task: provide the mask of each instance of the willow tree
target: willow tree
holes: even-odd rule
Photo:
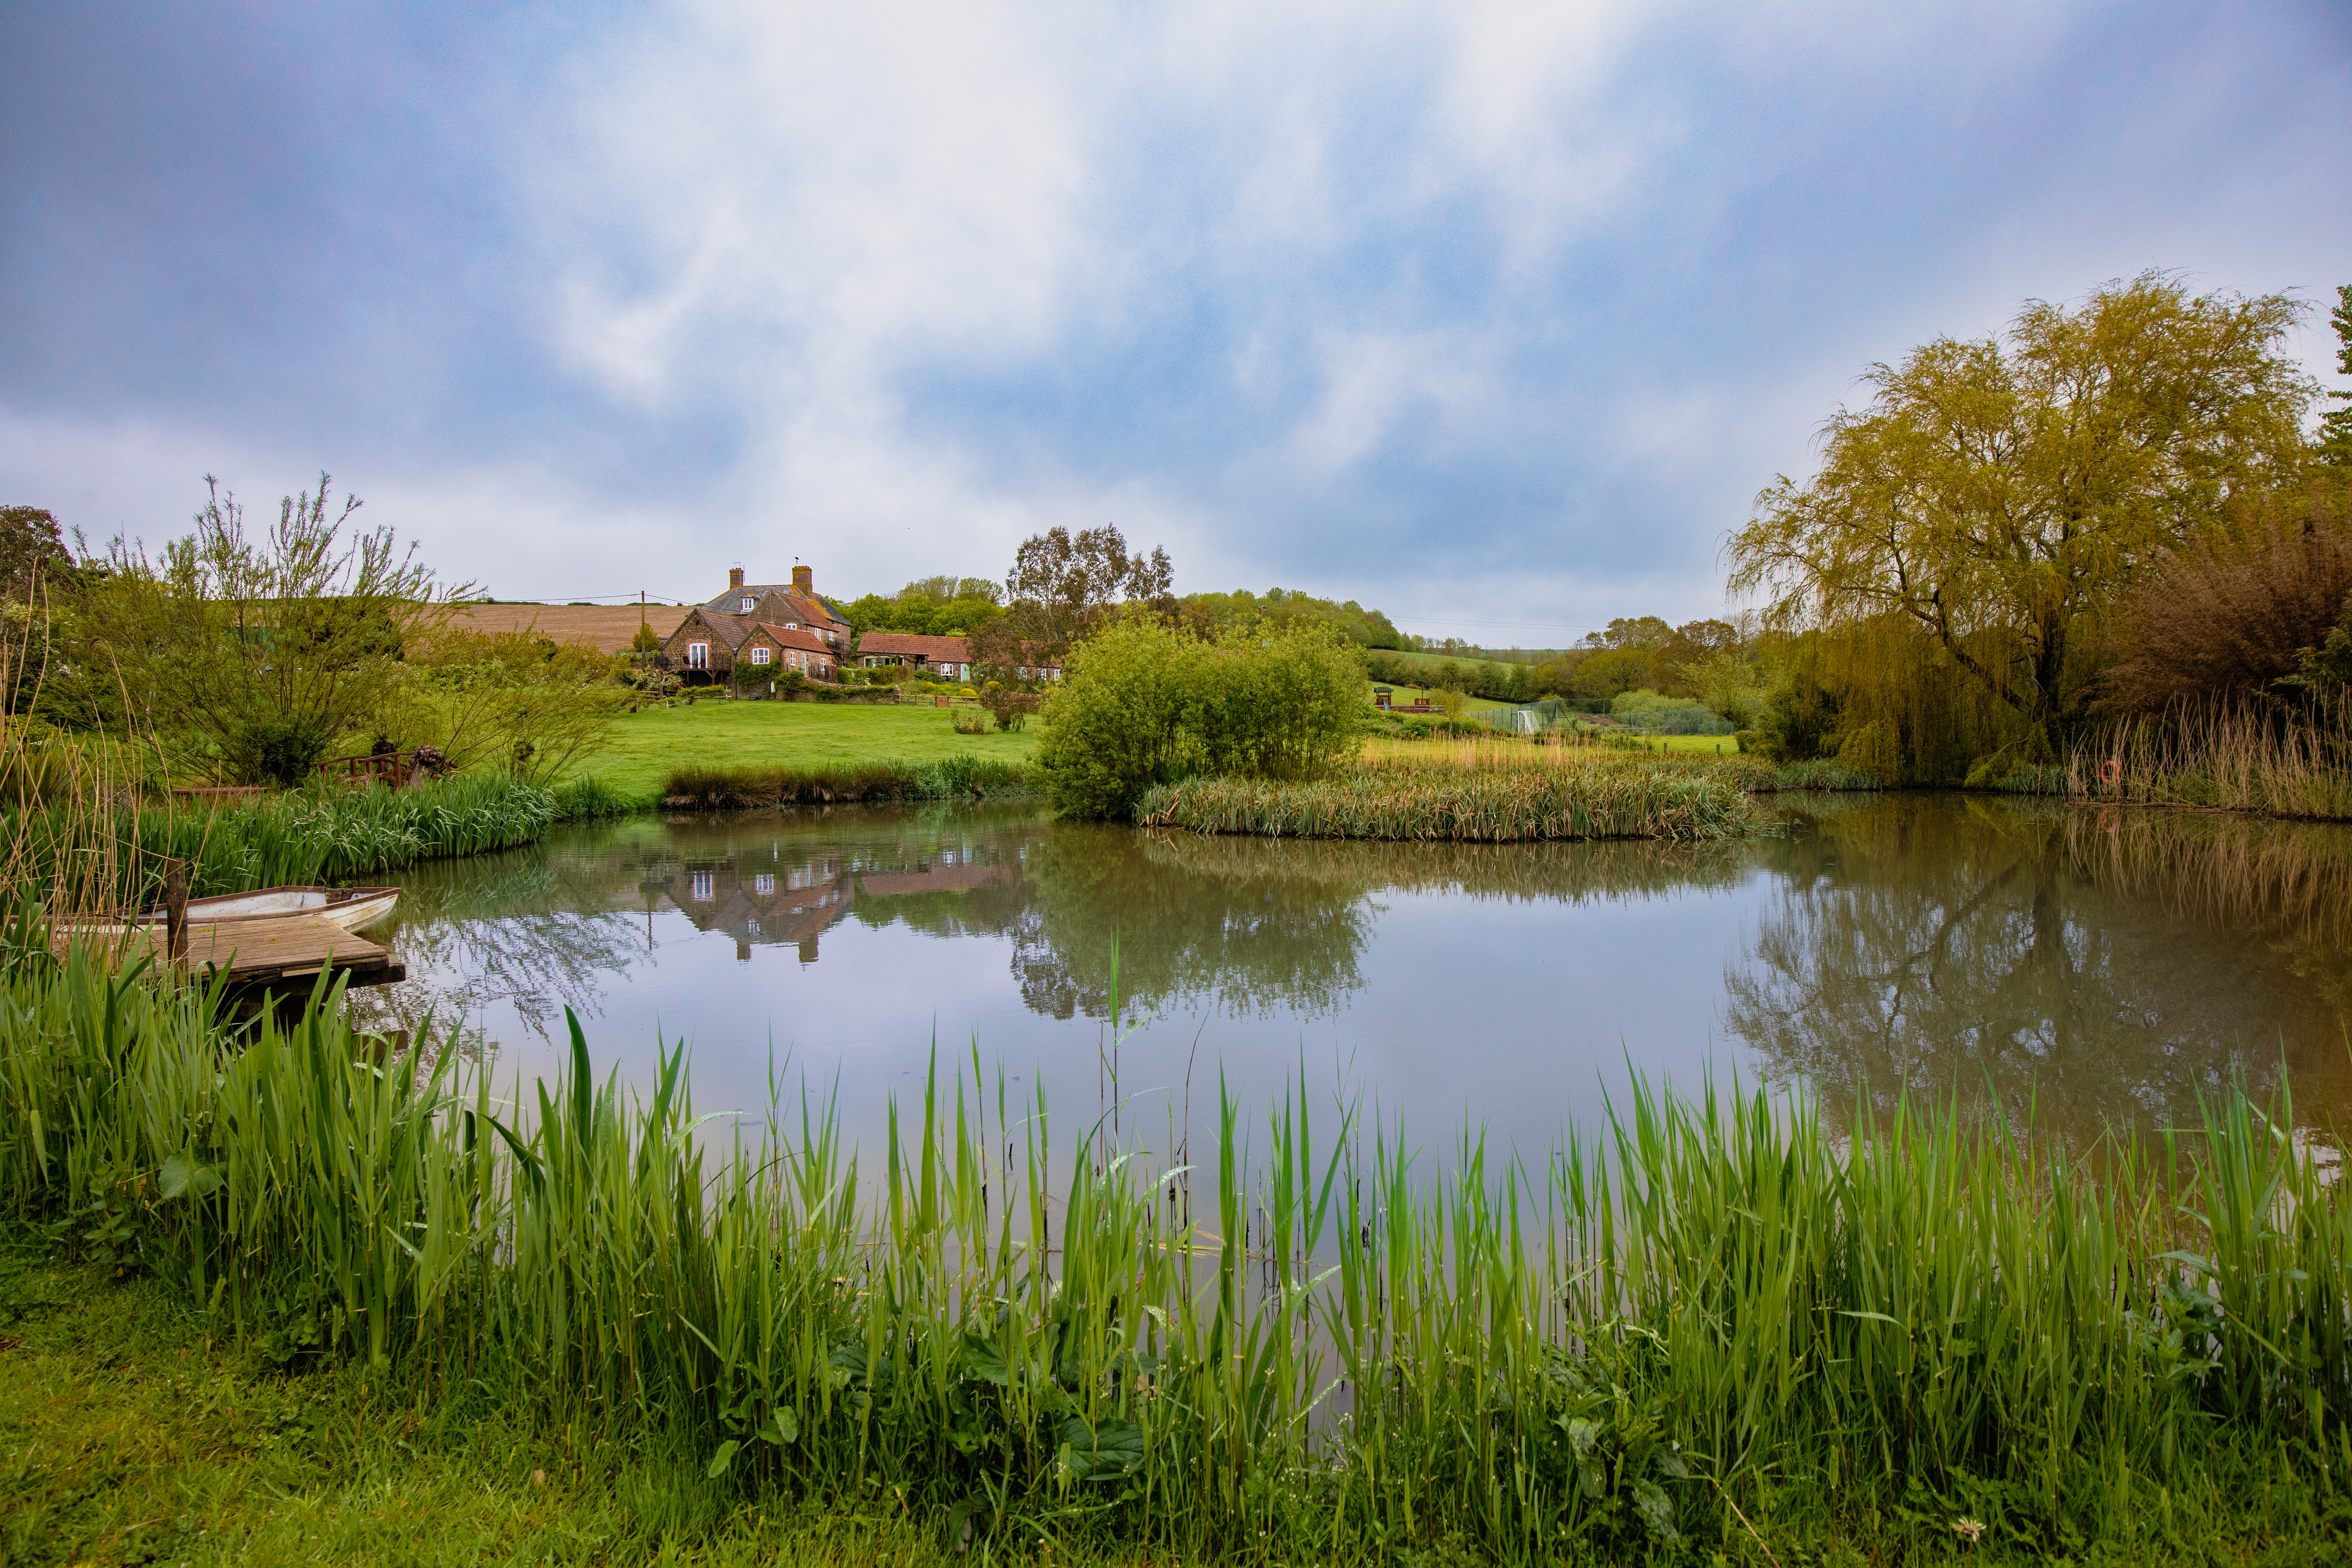
[[[2099,289],[2076,309],[2030,301],[2000,339],[1935,341],[1866,374],[1872,402],[1828,420],[1820,470],[1803,485],[1783,476],[1759,496],[1753,519],[1729,541],[1733,594],[1764,593],[1768,616],[1782,627],[1908,626],[1933,644],[1941,663],[2043,742],[2054,745],[2094,697],[2099,623],[2167,549],[2220,523],[2229,499],[2287,482],[2311,457],[2302,421],[2316,388],[2284,352],[2284,339],[2303,308],[2285,296],[2192,295],[2176,278],[2153,272]]]

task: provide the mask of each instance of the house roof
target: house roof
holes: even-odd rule
[[[857,646],[859,655],[893,655],[914,658],[931,663],[966,663],[970,661],[969,640],[963,637],[876,631],[866,634]]]
[[[821,636],[804,626],[790,627],[763,622],[755,624],[754,630],[765,635],[780,647],[791,647],[832,657],[837,650]]]
[[[740,617],[712,613],[703,607],[690,612],[672,637],[693,632],[698,626],[709,631],[731,649],[739,647],[751,630],[751,623]]]
[[[830,603],[819,597],[799,595],[790,584],[747,584],[738,588],[730,588],[703,603],[702,608],[713,614],[734,616],[742,598],[748,596],[755,600],[752,616],[765,619],[778,618],[767,601],[771,595],[786,601],[783,617],[844,627],[848,624]]]

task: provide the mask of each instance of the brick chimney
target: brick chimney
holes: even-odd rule
[[[813,579],[813,569],[805,565],[795,565],[792,571],[793,591],[801,597],[814,600]]]
[[[739,565],[730,569],[730,589],[740,589],[743,585],[745,578],[745,569]]]

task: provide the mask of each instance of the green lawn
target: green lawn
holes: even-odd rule
[[[703,1477],[701,1465],[634,1432],[551,1428],[517,1417],[499,1390],[412,1389],[360,1362],[276,1368],[254,1350],[227,1342],[163,1283],[59,1263],[0,1239],[0,1563],[28,1568],[104,1563],[335,1563],[410,1568],[482,1564],[662,1563],[709,1568],[808,1563],[897,1568],[974,1561],[940,1551],[936,1531],[909,1523],[880,1496],[872,1508],[810,1510],[781,1499],[745,1499]],[[1064,1552],[1046,1562],[1105,1562]]]
[[[1008,762],[1024,761],[1034,752],[1040,729],[1034,723],[1021,731],[963,735],[951,729],[952,710],[928,706],[862,706],[704,699],[694,704],[649,709],[620,718],[606,746],[572,769],[571,777],[593,777],[626,796],[642,799],[656,795],[673,769],[683,764],[823,766],[872,763],[929,763],[963,753]]]

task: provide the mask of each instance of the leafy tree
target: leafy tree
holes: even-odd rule
[[[1580,661],[1570,677],[1570,689],[1577,696],[1591,698],[1612,698],[1622,692],[1650,686],[1654,682],[1657,659],[1652,651],[1639,646],[1604,648]]]
[[[470,586],[438,593],[432,572],[396,546],[390,529],[344,533],[361,501],[352,497],[331,517],[329,476],[322,473],[317,490],[282,500],[278,523],[260,538],[247,536],[241,507],[207,475],[208,502],[195,516],[194,533],[168,543],[155,559],[117,537],[87,594],[85,658],[111,666],[159,731],[215,761],[241,782],[299,784],[338,741],[370,731],[398,681],[404,642],[439,626],[450,600],[470,593]]]
[[[1058,527],[1023,542],[1005,585],[1009,601],[1004,614],[973,633],[973,661],[986,677],[1010,688],[1021,680],[1019,670],[1060,661],[1081,640],[1118,619],[1123,607],[1144,607],[1163,618],[1173,619],[1172,567],[1163,549],[1130,555],[1116,525],[1076,532]]]
[[[2079,310],[2030,301],[2000,340],[1931,342],[1898,364],[1872,367],[1873,404],[1829,420],[1821,470],[1803,486],[1784,476],[1758,497],[1757,514],[1730,542],[1732,593],[1767,592],[1776,624],[1834,628],[1891,616],[1929,637],[1952,667],[2053,744],[2092,698],[2098,620],[2167,549],[2213,523],[2228,498],[2272,488],[2294,476],[2307,455],[2301,421],[2315,389],[2283,348],[2300,307],[2284,296],[2192,295],[2173,278],[2153,272],[2097,289]]]
[[[631,653],[640,657],[658,655],[663,647],[663,642],[659,636],[652,632],[650,625],[641,620],[640,628],[632,639]]]
[[[73,565],[73,558],[64,542],[58,523],[47,510],[30,506],[0,507],[0,592],[11,600],[24,598],[31,592],[37,572],[52,579]]]
[[[2352,391],[2327,392],[2327,399],[2342,405],[2326,410],[2320,419],[2320,452],[2324,460],[2333,465],[2352,466]],[[2329,317],[2338,341],[2336,368],[2339,374],[2352,377],[2352,285],[2338,287],[2338,302]]]
[[[1654,651],[1665,647],[1675,637],[1675,628],[1660,617],[1653,616],[1613,618],[1606,630],[1587,634],[1584,643],[1587,647],[1616,650],[1637,649]]]
[[[1305,622],[1328,625],[1350,643],[1367,648],[1395,649],[1403,647],[1405,638],[1381,611],[1363,609],[1355,600],[1340,602],[1320,598],[1300,591],[1273,587],[1261,596],[1244,589],[1229,594],[1199,594],[1184,595],[1180,609],[1186,623],[1211,636],[1239,626],[1265,626],[1283,627]]]

